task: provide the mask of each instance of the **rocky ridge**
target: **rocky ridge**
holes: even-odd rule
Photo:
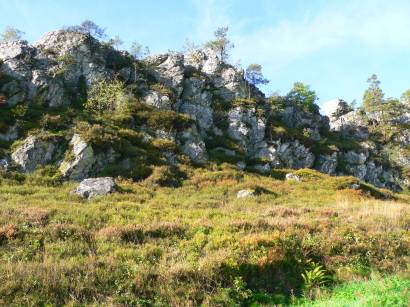
[[[194,165],[228,162],[239,168],[268,174],[274,167],[291,169],[312,168],[331,175],[351,175],[380,187],[398,190],[408,186],[406,170],[410,165],[405,149],[410,140],[410,131],[405,129],[396,136],[396,155],[386,155],[385,147],[370,139],[369,126],[378,120],[364,115],[358,109],[337,117],[328,118],[317,111],[308,111],[284,98],[279,101],[267,97],[255,87],[246,82],[243,71],[223,62],[212,49],[198,50],[189,54],[171,53],[152,56],[140,61],[99,41],[77,32],[58,30],[45,35],[33,45],[20,41],[0,44],[0,161],[10,169],[30,173],[42,166],[54,165],[64,179],[79,180],[104,174],[123,175],[117,169],[125,170],[134,179],[146,178],[154,166],[165,164],[176,167],[188,157]],[[97,136],[114,135],[105,126],[97,123],[97,119],[89,120],[82,113],[87,94],[97,81],[121,79],[134,112],[122,117],[126,132],[116,123],[115,137],[102,147]],[[404,112],[398,120],[402,123],[410,123],[410,113]],[[37,112],[30,126],[27,115]],[[87,137],[87,133],[97,129],[96,137]],[[165,127],[168,118],[172,118],[171,124]],[[32,126],[38,118],[39,127]],[[152,119],[154,113],[159,117]]]

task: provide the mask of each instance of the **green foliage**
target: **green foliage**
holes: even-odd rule
[[[303,279],[304,283],[303,287],[304,287],[305,294],[307,297],[314,298],[314,290],[321,287],[325,286],[331,279],[331,275],[328,274],[323,266],[323,265],[318,264],[309,259],[306,263],[308,267],[301,275]]]
[[[164,85],[160,83],[155,83],[150,85],[150,89],[159,93],[162,95],[167,96],[170,98],[173,98],[175,95],[172,89],[172,88],[167,87]]]
[[[410,296],[408,289],[410,288],[410,283],[409,279],[397,276],[389,276],[391,277],[379,278],[375,277],[368,281],[357,281],[336,287],[333,291],[326,293],[316,300],[303,300],[295,305],[299,306],[320,307],[332,306],[336,307],[349,306],[388,306],[407,307]]]
[[[20,40],[22,39],[22,37],[25,33],[13,27],[7,26],[4,30],[0,35],[0,42],[10,42]]]
[[[306,111],[314,113],[317,113],[319,109],[315,102],[318,98],[316,95],[315,91],[311,90],[309,86],[304,84],[300,82],[295,82],[293,88],[287,95],[286,98],[289,102],[298,105]]]
[[[55,73],[58,75],[63,75],[66,73],[70,66],[74,64],[75,63],[75,59],[74,58],[71,54],[67,53],[58,57],[57,58],[57,63],[58,63],[60,67],[58,71]]]
[[[44,166],[46,167],[41,167],[37,168],[34,172],[26,177],[26,181],[25,182],[30,185],[34,185],[47,186],[49,187],[61,185],[63,181],[63,178],[57,167],[53,166]]]
[[[407,90],[402,94],[400,99],[401,103],[407,106],[410,106],[410,89],[408,90]]]
[[[153,186],[146,181],[137,183],[119,179],[120,192],[86,202],[70,193],[77,184],[67,183],[54,187],[48,183],[28,180],[25,185],[14,178],[1,179],[0,190],[0,297],[3,305],[93,305],[126,304],[171,305],[265,306],[316,303],[301,297],[308,284],[312,289],[323,284],[323,268],[315,269],[319,264],[326,263],[325,276],[334,271],[335,283],[349,282],[375,271],[394,274],[406,271],[409,247],[405,229],[409,221],[407,198],[396,201],[380,201],[351,189],[337,189],[330,184],[335,180],[352,180],[348,178],[310,174],[297,183],[241,172],[228,165],[218,165],[211,169],[198,169],[187,171],[188,176],[178,188]],[[332,300],[332,289],[320,286],[314,293],[319,302]],[[244,188],[259,190],[253,198],[236,199],[237,190]],[[402,285],[396,288],[388,286],[400,303],[406,295]],[[53,177],[53,171],[41,170],[35,177]],[[158,168],[157,179],[169,171]],[[375,286],[372,291],[382,291],[383,285]],[[334,293],[339,293],[339,286]]]
[[[337,109],[332,114],[332,115],[334,118],[338,118],[354,110],[354,108],[352,104],[348,104],[347,102],[342,99],[339,99]]]
[[[258,103],[258,102],[256,99],[252,98],[234,98],[236,99],[232,102],[232,106],[237,107],[242,107],[249,108],[256,107]]]
[[[229,55],[229,50],[233,48],[234,46],[228,38],[227,34],[229,29],[228,27],[219,27],[214,33],[215,38],[212,40],[206,43],[205,46],[206,47],[210,48],[218,52],[219,56],[222,61],[226,61],[228,59]]]
[[[245,79],[251,84],[255,86],[262,85],[269,83],[269,80],[264,77],[262,71],[262,66],[259,64],[250,64],[245,71]],[[250,99],[251,94],[251,90],[249,86],[248,91],[248,96]]]
[[[186,176],[177,168],[164,165],[164,166],[155,167],[151,175],[146,179],[144,183],[149,186],[173,187],[181,186],[183,180]]]
[[[373,108],[380,106],[384,101],[384,94],[380,87],[380,82],[377,77],[377,75],[373,74],[368,80],[369,86],[367,90],[365,92],[363,96],[363,106],[366,111],[371,112],[375,109]]]
[[[85,104],[85,108],[90,111],[99,113],[101,114],[105,112],[111,112],[125,107],[126,102],[126,98],[124,92],[124,86],[123,82],[114,79],[110,81],[108,80],[104,80],[96,81],[92,86],[88,93],[88,98]]]

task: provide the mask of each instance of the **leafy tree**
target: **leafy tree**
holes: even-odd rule
[[[410,89],[406,91],[402,94],[400,99],[401,103],[406,104],[404,105],[410,106]]]
[[[255,86],[262,85],[269,83],[269,80],[264,77],[262,71],[262,66],[258,64],[250,64],[247,68],[245,72],[245,79],[251,84]],[[248,97],[250,98],[251,91],[249,85],[248,90]]]
[[[106,37],[105,30],[96,24],[92,21],[88,20],[84,20],[80,25],[72,26],[66,28],[68,31],[72,31],[82,33],[86,35],[88,44],[91,51],[92,53],[93,51],[93,42],[92,38],[102,39]]]
[[[108,44],[111,46],[112,46],[116,49],[118,49],[123,43],[123,42],[117,34],[115,37],[108,40]]]
[[[229,28],[227,27],[219,27],[214,33],[215,38],[212,40],[206,43],[205,46],[206,47],[210,48],[218,52],[219,56],[222,61],[226,61],[228,59],[229,55],[229,50],[233,48],[234,44],[228,39],[227,35]]]
[[[367,90],[365,92],[363,96],[363,106],[365,110],[370,112],[373,111],[379,107],[384,101],[384,94],[380,87],[380,83],[381,83],[378,79],[376,74],[373,74],[368,80],[369,86]]]
[[[141,44],[136,41],[135,41],[131,44],[130,51],[131,55],[137,60],[141,60],[144,57],[148,56],[150,53],[149,47],[145,46],[145,47]]]
[[[20,40],[25,33],[17,29],[9,26],[8,25],[0,35],[0,42],[9,42],[16,41]]]
[[[133,41],[130,48],[130,52],[134,59],[141,59],[143,52],[143,46],[139,43],[135,41]]]
[[[304,84],[300,82],[296,82],[293,87],[291,91],[287,94],[286,99],[288,101],[297,105],[298,105],[304,109],[304,110],[315,113],[318,112],[319,109],[315,102],[319,99],[318,98],[315,91],[311,90],[309,86]]]
[[[69,28],[72,30],[77,31],[87,35],[88,37],[92,37],[100,39],[102,39],[106,36],[105,31],[105,30],[92,21],[88,20],[84,20],[80,25]]]
[[[347,103],[345,100],[341,99],[339,99],[338,104],[336,110],[330,115],[335,118],[339,118],[344,115],[354,110],[354,108],[352,105],[352,104]]]
[[[393,123],[393,120],[398,117],[399,117],[402,112],[402,106],[399,100],[394,98],[389,98],[378,106],[377,109],[380,115],[378,117],[378,123],[371,128],[372,132],[376,132],[377,134],[381,135],[384,142],[388,142],[394,135],[407,128],[408,127],[403,127],[398,123]]]

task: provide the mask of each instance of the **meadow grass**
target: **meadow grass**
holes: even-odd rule
[[[409,276],[410,218],[409,197],[363,185],[357,190],[350,189],[351,184],[358,181],[350,177],[330,177],[311,170],[297,171],[302,182],[281,180],[277,173],[267,176],[244,172],[228,167],[219,167],[212,169],[197,169],[189,173],[179,188],[155,186],[150,181],[137,183],[119,179],[120,192],[88,201],[71,194],[76,184],[67,183],[54,187],[38,185],[32,180],[25,184],[4,180],[0,183],[0,303],[6,305],[51,305],[198,306],[267,305],[296,303],[302,297],[323,299],[318,293],[336,287],[335,300],[340,293],[349,293],[353,288],[339,288],[339,284],[367,280],[375,273],[385,276],[401,274],[398,288],[409,287],[405,280]],[[302,277],[320,265],[324,277],[312,277],[307,281]],[[236,194],[240,189],[254,189],[255,196],[237,199]],[[370,303],[378,282],[365,283]],[[389,277],[383,281],[389,286],[396,278]]]

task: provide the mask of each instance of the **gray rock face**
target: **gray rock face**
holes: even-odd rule
[[[172,109],[172,103],[169,97],[165,95],[161,95],[161,94],[155,91],[149,91],[144,95],[143,100],[143,102],[148,105],[161,109],[165,109],[170,110]]]
[[[318,170],[321,172],[331,175],[335,175],[338,164],[338,160],[336,151],[331,155],[320,155],[318,158],[318,163],[319,165]]]
[[[191,127],[193,128],[187,130],[183,132],[181,136],[179,137],[181,145],[181,150],[195,162],[201,164],[205,163],[207,161],[208,157],[205,144],[203,140],[195,127]]]
[[[149,63],[153,68],[152,72],[156,77],[158,82],[164,83],[166,86],[175,88],[179,96],[182,92],[182,84],[184,77],[184,55],[177,53],[175,54],[165,54],[148,57],[145,62]]]
[[[18,138],[18,126],[16,125],[14,125],[10,127],[4,133],[0,133],[0,140],[8,142],[8,141],[12,141]]]
[[[71,180],[81,180],[87,177],[90,173],[96,160],[92,147],[85,142],[78,134],[75,134],[70,142],[71,150],[69,159],[64,160],[60,166],[60,171],[64,176]]]
[[[196,50],[185,55],[174,53],[151,56],[140,62],[132,63],[129,56],[83,34],[64,30],[46,33],[39,41],[32,45],[22,41],[0,44],[1,74],[8,78],[0,78],[0,99],[10,107],[23,104],[30,108],[33,104],[51,107],[68,106],[79,99],[85,89],[91,86],[96,80],[116,77],[125,82],[140,101],[156,108],[188,114],[194,122],[192,127],[184,130],[172,129],[165,131],[145,126],[135,118],[131,118],[127,128],[136,129],[145,145],[149,145],[156,139],[165,139],[178,145],[181,152],[190,157],[196,163],[203,164],[208,161],[208,149],[235,162],[240,169],[249,168],[266,174],[273,168],[313,168],[331,175],[352,175],[378,186],[391,188],[406,182],[405,174],[391,166],[410,168],[410,160],[407,156],[407,148],[410,143],[410,132],[406,127],[394,135],[395,147],[400,150],[391,155],[378,143],[369,142],[370,124],[377,125],[381,118],[381,112],[352,111],[348,105],[339,101],[337,116],[321,116],[317,111],[309,112],[296,103],[289,101],[284,96],[277,106],[267,101],[259,90],[245,81],[243,70],[221,61],[219,54],[211,49]],[[56,164],[66,179],[80,180],[99,173],[107,164],[122,163],[127,167],[132,167],[130,160],[111,149],[98,154],[78,135],[74,135],[64,161],[57,162],[62,147],[57,144],[34,137],[24,140],[21,146],[12,154],[11,161],[27,173],[33,171],[37,165]],[[356,142],[353,150],[332,147],[333,154],[316,153],[315,142],[333,140],[332,135]],[[24,126],[3,127],[0,136],[0,141],[8,142],[18,139],[18,130]],[[410,107],[406,106],[390,123],[407,126],[410,122]],[[172,165],[177,165],[178,157],[173,150],[162,154],[160,158]],[[278,120],[284,133],[271,133]],[[243,102],[249,95],[257,102],[257,107]],[[375,163],[387,155],[392,165]],[[301,134],[292,133],[296,128]],[[244,155],[245,161],[239,161]]]
[[[2,170],[7,171],[9,167],[9,164],[7,160],[5,159],[0,159],[0,170]]]
[[[293,105],[287,105],[284,110],[280,115],[285,124],[290,128],[305,129],[310,133],[312,139],[316,141],[320,139],[320,130],[327,129],[329,128],[329,121],[326,116],[322,116],[318,113],[314,113],[306,112],[302,110],[298,107]]]
[[[109,177],[104,177],[100,178],[91,178],[83,180],[75,190],[74,193],[84,198],[89,199],[100,196],[103,196],[113,192],[116,190],[117,186],[113,178]]]
[[[282,143],[278,142],[276,145],[276,150],[273,161],[275,165],[281,167],[298,169],[301,168],[311,168],[315,162],[315,158],[314,154],[310,152],[309,148],[308,148],[301,144],[297,140],[293,142],[288,142]]]
[[[357,111],[353,111],[337,118],[331,117],[330,120],[330,130],[339,132],[345,137],[350,137],[359,140],[365,140],[369,137],[369,133],[366,122],[364,121],[362,115],[361,117]]]
[[[259,118],[255,115],[256,111],[254,108],[248,108],[237,107],[228,112],[228,120],[229,126],[227,131],[229,136],[233,139],[240,142],[241,146],[246,150],[248,154],[253,154],[261,148],[266,148],[266,143],[264,139],[265,135],[265,130],[266,126],[263,118]]]
[[[56,145],[51,141],[46,141],[39,138],[35,136],[30,136],[24,140],[23,144],[16,149],[12,154],[11,157],[13,161],[16,165],[20,166],[23,171],[28,173],[33,172],[38,165],[45,165],[52,161],[56,149]]]

